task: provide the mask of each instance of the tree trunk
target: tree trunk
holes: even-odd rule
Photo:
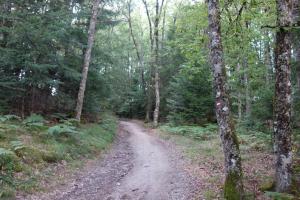
[[[299,34],[300,35],[299,29],[294,29],[292,33],[292,39],[295,51],[296,70],[297,84],[298,90],[300,90],[300,40]],[[300,8],[299,2],[300,4],[299,0],[293,0],[293,24],[298,24],[300,21],[299,17],[300,13],[299,6]]]
[[[78,93],[77,103],[75,113],[76,111],[76,119],[80,121],[82,111],[84,96],[85,91],[90,61],[91,59],[91,53],[94,42],[96,25],[98,13],[98,8],[101,0],[94,0],[92,10],[92,16],[91,16],[89,28],[88,33],[88,42],[86,51],[84,57],[84,61],[83,65],[82,74],[80,85]]]
[[[271,48],[269,38],[269,31],[265,31],[265,35],[267,39],[267,41],[265,41],[264,55],[264,59],[265,69],[266,70],[265,75],[266,85],[269,86],[271,79],[271,74],[270,74],[272,69],[272,65]]]
[[[143,93],[146,97],[146,85],[144,77],[144,57],[142,48],[140,51],[140,49],[134,34],[132,25],[131,10],[131,5],[132,1],[130,0],[128,3],[128,23],[131,37],[136,51],[136,53],[138,60],[139,68],[140,66],[141,80],[143,89]]]
[[[154,41],[155,45],[154,54],[155,61],[154,59],[155,65],[155,79],[154,77],[155,85],[155,107],[153,119],[153,123],[154,127],[157,127],[158,125],[159,116],[160,102],[160,90],[159,86],[160,86],[159,67],[159,23],[164,0],[162,0],[162,3],[159,7],[159,0],[156,0],[156,13],[154,23]]]
[[[292,25],[292,0],[277,0],[277,25],[279,29],[276,34],[275,68],[276,69],[275,98],[275,103],[274,110],[275,114],[274,125],[274,131],[277,154],[276,171],[276,192],[288,192],[290,188],[291,184],[292,172],[292,149],[291,136],[292,132],[291,125],[291,99],[292,101],[291,92],[291,68],[290,64],[291,60],[291,36],[290,31],[285,28]]]
[[[296,50],[295,48],[296,65],[297,81],[297,86],[299,91],[300,89],[300,42],[299,40],[295,42],[299,43],[295,46]]]
[[[245,109],[245,115],[246,119],[249,119],[251,116],[251,102],[250,89],[249,74],[248,63],[245,57],[243,61],[244,75],[245,92],[245,104],[246,102]]]
[[[152,93],[153,87],[152,88],[153,79],[152,81],[153,75],[153,64],[152,57],[151,57],[150,66],[150,78],[147,89],[147,100],[145,121],[150,123],[150,117],[152,109],[152,105],[153,101],[152,102],[152,97],[153,91]],[[154,44],[153,33],[152,23],[150,14],[147,2],[146,0],[142,0],[143,3],[146,11],[148,23],[149,25],[149,34],[150,46],[150,50],[151,56],[153,55]]]
[[[211,52],[210,52],[213,75],[214,85],[216,96],[215,105],[217,121],[218,121],[219,131],[223,146],[223,150],[225,159],[225,176],[224,195],[226,199],[234,200],[242,199],[243,195],[242,171],[240,154],[238,140],[235,132],[234,125],[231,119],[230,112],[230,106],[227,88],[226,85],[226,75],[225,66],[223,58],[223,49],[221,39],[220,10],[219,12],[219,0],[208,0],[208,12],[209,28],[210,46]]]
[[[242,97],[240,88],[241,84],[240,67],[241,69],[240,63],[238,63],[237,66],[238,82],[238,97],[237,95],[238,101],[238,120],[241,121],[242,119]]]

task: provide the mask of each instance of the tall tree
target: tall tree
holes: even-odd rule
[[[154,79],[155,83],[155,107],[153,119],[153,123],[154,127],[157,127],[158,125],[159,116],[160,104],[160,78],[159,69],[160,65],[159,56],[159,26],[162,10],[164,4],[164,0],[161,1],[161,5],[159,4],[159,0],[156,0],[155,12],[154,27],[154,41],[155,47],[154,51],[155,75]]]
[[[239,146],[237,137],[235,131],[234,125],[231,119],[231,113],[229,99],[229,95],[227,90],[226,81],[226,75],[221,37],[220,11],[219,8],[219,0],[208,0],[208,16],[209,26],[210,50],[211,61],[213,73],[213,77],[214,85],[216,96],[215,105],[217,121],[218,121],[219,131],[221,137],[225,159],[225,176],[224,195],[226,199],[234,200],[235,199],[242,199],[243,193],[242,173],[241,160]]]
[[[277,0],[277,28],[276,39],[275,62],[276,77],[275,90],[275,105],[274,110],[275,114],[274,125],[274,131],[277,154],[276,171],[276,191],[281,192],[286,192],[290,189],[292,177],[292,146],[291,137],[292,133],[291,124],[291,104],[292,100],[291,75],[291,34],[289,28],[292,24],[292,0]]]
[[[159,61],[159,50],[160,46],[159,41],[159,26],[162,12],[164,4],[164,0],[158,1],[160,0],[156,0],[154,21],[152,22],[150,14],[148,5],[146,0],[142,0],[143,3],[145,8],[149,24],[150,46],[151,53],[150,72],[151,79],[148,87],[148,98],[146,116],[146,121],[149,121],[150,116],[150,112],[152,105],[151,95],[152,83],[152,74],[154,70],[154,78],[155,100],[155,107],[153,117],[153,123],[154,127],[158,127],[158,123],[160,104],[160,90]]]
[[[132,10],[132,0],[129,0],[127,3],[127,7],[128,11],[127,18],[129,29],[132,41],[133,42],[137,57],[138,61],[138,64],[140,69],[141,79],[144,96],[146,96],[146,84],[144,76],[145,67],[144,62],[144,53],[139,45],[134,33],[132,22],[132,18],[131,14]]]
[[[88,33],[88,41],[86,51],[84,57],[84,61],[83,65],[82,74],[80,85],[78,93],[77,103],[75,113],[76,111],[76,120],[80,120],[81,117],[85,91],[88,73],[91,57],[92,48],[94,43],[95,34],[97,18],[98,14],[99,6],[101,0],[95,0],[93,1],[92,12]]]
[[[148,84],[147,91],[147,99],[146,112],[145,121],[148,122],[150,121],[150,117],[152,108],[152,102],[153,104],[152,97],[152,85],[153,67],[153,63],[151,60],[150,65],[150,80]],[[142,0],[142,1],[144,5],[147,17],[149,28],[149,34],[150,46],[150,50],[151,56],[154,48],[153,28],[152,22],[151,18],[148,4],[146,0]]]

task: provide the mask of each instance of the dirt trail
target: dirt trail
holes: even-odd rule
[[[121,121],[119,127],[118,138],[112,149],[112,151],[103,158],[85,169],[70,180],[68,184],[62,186],[47,194],[41,194],[19,199],[60,200],[170,200],[192,200],[197,185],[193,178],[183,170],[184,162],[178,155],[172,145],[166,143],[154,136],[149,134],[149,130],[144,128],[136,122],[132,121]]]

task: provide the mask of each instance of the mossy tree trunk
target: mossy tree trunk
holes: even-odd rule
[[[210,48],[211,52],[210,52],[213,75],[214,85],[216,97],[215,103],[217,122],[218,120],[219,131],[223,146],[224,155],[225,159],[225,176],[224,195],[226,199],[234,200],[242,199],[243,195],[242,171],[240,154],[238,140],[235,132],[234,125],[231,119],[230,113],[231,113],[230,109],[229,96],[226,84],[226,74],[224,61],[223,56],[223,50],[221,38],[220,12],[219,7],[219,0],[208,0],[208,14],[209,26]]]
[[[276,74],[275,75],[275,102],[274,111],[275,113],[274,126],[275,144],[277,152],[276,172],[276,192],[286,192],[290,190],[292,175],[292,149],[291,136],[292,132],[291,125],[291,105],[292,99],[291,94],[292,90],[291,85],[291,33],[287,28],[292,25],[292,0],[277,0],[277,23],[278,29],[276,35],[275,65]]]

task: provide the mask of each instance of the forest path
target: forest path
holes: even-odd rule
[[[110,152],[104,158],[97,161],[83,170],[65,185],[59,187],[50,193],[27,197],[24,199],[55,200],[170,200],[192,200],[197,186],[195,180],[183,169],[185,162],[171,143],[169,144],[155,136],[151,130],[145,128],[137,121],[121,121],[119,124],[118,137]]]

